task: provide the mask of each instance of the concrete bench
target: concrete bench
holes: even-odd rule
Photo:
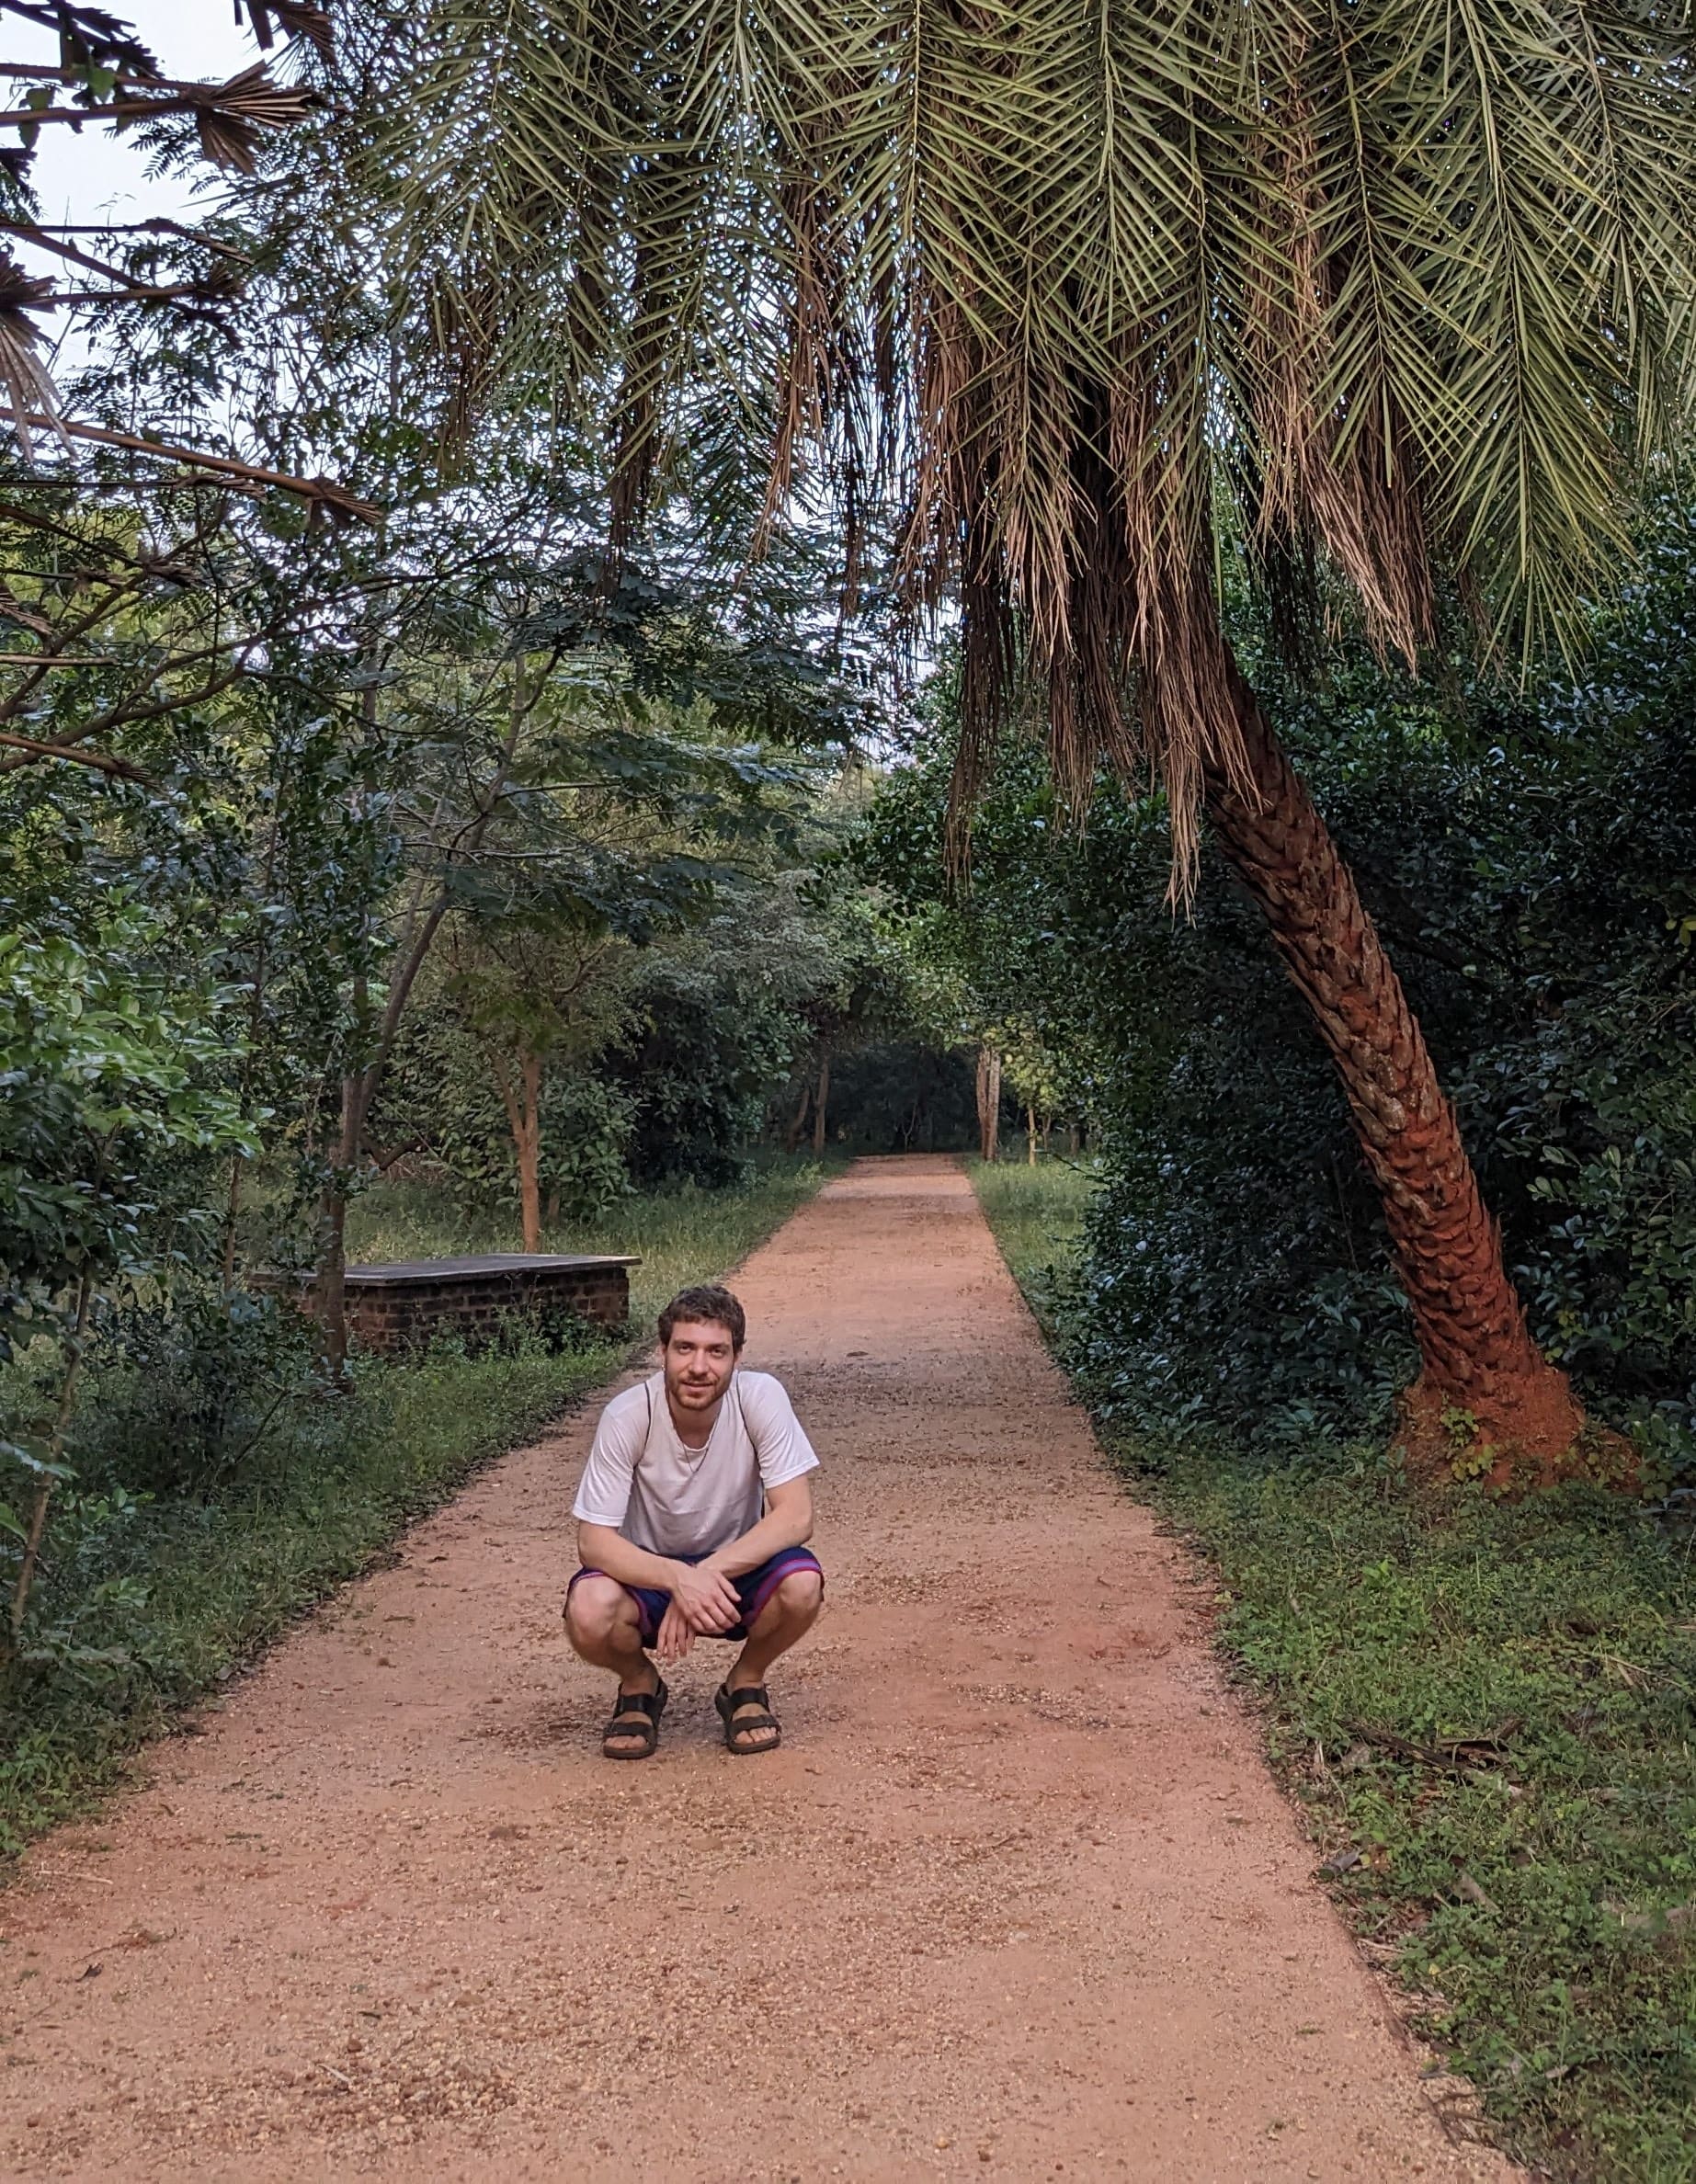
[[[623,1329],[629,1318],[629,1268],[642,1262],[634,1257],[529,1254],[497,1254],[347,1268],[344,1279],[348,1335],[364,1349],[381,1355],[425,1344],[437,1336],[457,1336],[476,1346],[496,1340],[505,1322],[518,1317],[558,1337],[571,1322],[587,1321],[611,1333]]]

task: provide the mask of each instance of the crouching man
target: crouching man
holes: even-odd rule
[[[611,1400],[602,1414],[575,1502],[581,1567],[570,1584],[564,1611],[569,1640],[581,1658],[618,1676],[618,1698],[601,1744],[609,1759],[639,1760],[655,1750],[668,1689],[647,1652],[667,1664],[683,1658],[699,1636],[740,1642],[741,1651],[714,1698],[729,1751],[747,1757],[776,1749],[781,1735],[765,1682],[771,1665],[803,1635],[820,1612],[824,1581],[820,1563],[805,1544],[814,1528],[809,1474],[818,1463],[781,1384],[770,1375],[737,1370],[746,1333],[744,1308],[728,1290],[711,1285],[682,1291],[658,1317],[663,1371]]]

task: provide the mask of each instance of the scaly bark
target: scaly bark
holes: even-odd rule
[[[1485,1208],[1455,1119],[1399,981],[1335,844],[1246,682],[1233,665],[1232,681],[1249,781],[1240,785],[1216,766],[1207,774],[1206,808],[1224,855],[1269,920],[1275,945],[1337,1069],[1365,1161],[1382,1194],[1395,1269],[1411,1302],[1423,1371],[1404,1399],[1404,1436],[1411,1459],[1429,1471],[1452,1459],[1465,1414],[1474,1448],[1493,1450],[1492,1469],[1504,1480],[1530,1465],[1543,1478],[1563,1475],[1583,1462],[1575,1447],[1586,1421],[1565,1377],[1538,1350],[1503,1260],[1499,1228]]]

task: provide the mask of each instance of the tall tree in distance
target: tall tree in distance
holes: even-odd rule
[[[1527,655],[1554,640],[1623,538],[1630,478],[1679,436],[1696,290],[1696,119],[1682,7],[1372,0],[1340,12],[1296,0],[1256,10],[1057,0],[858,0],[823,10],[791,0],[587,0],[513,10],[488,0],[434,0],[403,44],[408,82],[382,154],[434,318],[473,402],[501,384],[548,384],[606,428],[616,461],[615,514],[627,528],[711,417],[732,415],[768,452],[768,518],[835,493],[852,595],[873,513],[890,524],[899,590],[913,609],[960,603],[964,694],[954,853],[964,860],[972,802],[1017,685],[1041,688],[1057,786],[1080,809],[1101,762],[1165,783],[1178,897],[1189,888],[1203,813],[1316,1018],[1381,1192],[1424,1364],[1406,1410],[1410,1445],[1434,1461],[1464,1418],[1475,1443],[1548,1477],[1572,1466],[1583,1418],[1564,1378],[1536,1350],[1433,1064],[1350,878],[1223,634],[1219,571],[1239,549],[1294,632],[1347,598],[1377,645],[1416,662],[1432,643],[1443,594],[1466,601],[1481,648]]]

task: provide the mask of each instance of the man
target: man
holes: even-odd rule
[[[823,1572],[807,1545],[814,1524],[809,1474],[818,1462],[780,1383],[770,1375],[737,1370],[746,1329],[743,1306],[727,1289],[711,1285],[682,1291],[659,1315],[662,1371],[611,1400],[602,1414],[575,1503],[581,1567],[571,1582],[565,1606],[566,1632],[578,1656],[619,1678],[619,1695],[601,1743],[606,1757],[644,1759],[655,1749],[668,1689],[646,1649],[669,1665],[705,1635],[741,1642],[742,1650],[714,1698],[729,1751],[749,1757],[775,1749],[782,1735],[764,1681],[771,1665],[806,1632],[823,1604]]]

